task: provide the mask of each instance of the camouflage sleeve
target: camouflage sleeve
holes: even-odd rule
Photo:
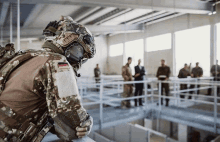
[[[92,122],[88,121],[88,118],[90,121],[90,116],[88,115],[86,111],[81,104],[80,97],[79,95],[74,72],[72,68],[66,60],[66,59],[67,58],[58,56],[58,58],[54,57],[46,62],[43,68],[44,68],[44,76],[44,83],[46,94],[46,99],[48,107],[49,115],[54,119],[55,123],[55,129],[57,133],[58,137],[62,138],[63,139],[68,140],[77,139],[76,130],[77,127],[81,127],[85,122],[87,123],[91,123],[88,125],[92,125]]]
[[[127,76],[126,71],[126,67],[124,65],[122,68],[122,77],[123,77],[125,81],[129,81],[129,76]]]

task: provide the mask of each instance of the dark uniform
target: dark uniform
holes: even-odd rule
[[[187,78],[187,76],[190,76],[190,73],[188,69],[183,68],[179,71],[178,78]],[[187,84],[180,84],[180,90],[184,90],[187,89]],[[181,98],[184,98],[184,95],[180,95]],[[184,91],[183,93],[185,93]]]
[[[132,81],[132,77],[131,68],[130,69],[128,62],[126,65],[122,67],[122,76],[124,79],[124,81]],[[131,84],[124,84],[124,91],[122,95],[123,98],[127,98],[132,96],[133,94],[133,85]],[[128,107],[132,106],[130,104],[130,100],[126,100],[121,102],[121,107]]]
[[[144,74],[145,76],[145,68],[142,66],[137,66],[139,65],[135,66],[135,75],[139,73],[140,75],[134,79],[136,80],[134,81],[142,81],[143,79]],[[135,86],[135,96],[139,96],[137,95],[141,96],[143,91],[143,88],[144,84],[142,83],[136,83]],[[143,105],[142,102],[142,98],[139,98],[139,105]],[[135,106],[137,106],[138,99],[135,99]]]
[[[158,80],[162,80],[162,81],[166,79],[167,78],[169,78],[170,72],[171,74],[170,67],[166,66],[162,66],[158,68],[156,76],[158,79]],[[161,86],[162,87],[158,89],[161,89],[161,95],[163,95],[163,87],[165,90],[166,96],[170,95],[169,94],[169,84],[167,83],[162,83]],[[169,99],[168,98],[164,99],[166,100],[166,105],[170,104],[169,103]],[[161,104],[163,104],[163,98],[161,98]]]
[[[193,78],[198,78],[202,76],[203,74],[203,69],[200,67],[194,67],[191,72],[192,75],[193,73]],[[192,84],[190,85],[190,89],[196,88],[195,87],[196,85]],[[200,92],[200,90],[197,90],[197,94],[201,93]],[[193,94],[194,91],[190,91],[190,94]],[[198,88],[200,88],[200,85],[197,85],[197,89]],[[189,99],[191,99],[191,96],[189,96]]]
[[[212,66],[210,71],[213,77],[214,77],[214,81],[220,81],[220,64],[219,66],[218,64],[216,69],[216,65],[214,65]],[[212,89],[213,88],[209,88],[208,91],[208,95],[211,95]],[[218,85],[217,87],[217,94],[219,94],[220,92],[220,88]]]

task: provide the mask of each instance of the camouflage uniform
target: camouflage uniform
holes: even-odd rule
[[[190,76],[190,73],[188,69],[183,68],[179,71],[178,78],[187,78],[187,76]],[[187,84],[180,84],[180,90],[184,90],[187,89]],[[184,98],[184,96],[182,95],[179,96],[182,98]],[[184,93],[185,93],[185,92],[184,91]]]
[[[170,67],[165,65],[166,66],[162,66],[158,67],[157,73],[156,76],[158,79],[159,80],[164,81],[167,77],[169,80],[170,72],[171,74]],[[161,91],[161,95],[163,95],[163,89],[164,87],[166,96],[169,96],[169,90],[170,92],[169,87],[169,83],[163,83],[162,82],[161,87],[160,89],[158,84],[158,89],[162,90]],[[168,98],[164,99],[166,100],[166,105],[167,107],[169,103],[169,99]],[[161,104],[163,104],[163,98],[161,98]]]
[[[7,58],[15,54],[14,44],[10,44],[10,43],[5,46],[6,47],[1,47],[0,50],[0,58],[2,59],[3,58]]]
[[[4,49],[6,50],[6,52],[3,57],[7,57],[15,54],[14,44],[7,44]]]
[[[37,51],[30,50],[26,51],[27,53],[22,55],[18,55],[3,67],[1,71],[9,69],[13,66],[19,65],[10,75],[5,85],[5,88],[1,94],[0,99],[0,108],[4,111],[0,111],[0,141],[6,140],[4,141],[8,141],[5,136],[9,134],[11,138],[17,140],[20,134],[8,132],[14,130],[19,131],[22,135],[28,127],[30,123],[36,125],[40,128],[44,122],[41,122],[40,118],[44,114],[47,118],[51,117],[55,123],[55,132],[61,139],[65,134],[64,130],[72,128],[75,130],[77,126],[82,126],[86,123],[92,123],[92,121],[87,121],[89,116],[86,111],[81,104],[77,86],[74,72],[71,65],[67,61],[65,56],[54,52],[50,49],[57,48],[52,44],[47,42],[43,45],[45,49]],[[61,128],[62,125],[59,117],[66,117],[66,113],[71,113],[72,119],[68,122],[68,126],[65,128]],[[16,114],[25,117],[25,123],[19,124],[17,119],[13,118],[11,114]],[[69,136],[69,140],[77,138],[76,133],[72,135],[74,136]],[[23,142],[30,141],[30,137],[21,141]],[[6,72],[2,72],[0,75],[5,76]],[[19,60],[24,60],[25,62],[21,64]],[[9,115],[6,115],[7,111],[7,108],[10,108],[8,112]],[[46,48],[50,46],[52,48]]]
[[[124,81],[132,81],[132,77],[131,68],[130,69],[128,62],[126,65],[122,67],[122,76],[124,79]],[[133,85],[131,84],[124,84],[124,91],[122,95],[123,98],[127,98],[133,96]],[[124,100],[126,101],[122,101],[121,104],[122,107],[128,107],[132,106],[130,104],[130,100]]]
[[[94,74],[96,78],[96,83],[97,83],[101,80],[97,78],[99,78],[101,73],[100,68],[94,68]]]

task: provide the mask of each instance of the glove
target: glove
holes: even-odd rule
[[[55,132],[58,137],[63,140],[70,141],[74,139],[82,138],[83,137],[89,134],[91,130],[93,123],[93,118],[87,114],[87,116],[85,120],[84,121],[77,124],[76,120],[74,120],[75,116],[72,112],[65,112],[58,114],[54,119],[53,117],[54,122],[54,126]],[[77,125],[79,126],[76,126]]]
[[[80,128],[79,126],[77,127],[76,128],[77,133],[75,134],[79,137],[77,138],[81,138],[87,135],[90,135],[88,134],[92,131],[91,130],[93,123],[93,118],[90,116],[89,115],[86,121],[85,119],[85,121],[81,123]]]
[[[54,36],[57,34],[55,34],[58,28],[59,22],[55,21],[53,21],[49,23],[43,31],[43,35],[48,36]]]

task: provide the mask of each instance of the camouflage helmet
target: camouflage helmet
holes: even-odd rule
[[[68,46],[76,42],[82,46],[84,50],[83,54],[83,58],[88,58],[86,59],[93,58],[96,52],[95,44],[94,41],[94,37],[93,37],[91,32],[85,27],[75,22],[74,22],[72,18],[68,16],[62,16],[60,21],[59,22],[58,27],[55,38],[53,38],[52,42],[58,47],[63,49],[64,50],[68,48]]]

